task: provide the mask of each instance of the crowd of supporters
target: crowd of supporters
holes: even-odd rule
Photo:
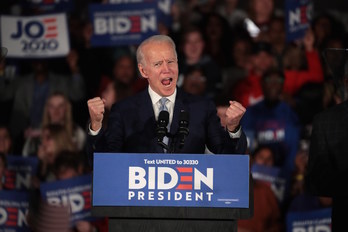
[[[286,182],[286,192],[281,200],[269,185],[259,180],[254,181],[254,218],[239,221],[239,231],[285,231],[285,215],[291,211],[302,211],[330,207],[330,199],[310,196],[306,192],[304,180],[312,121],[315,114],[342,101],[343,97],[326,62],[330,57],[323,56],[327,48],[347,48],[347,26],[336,17],[328,12],[315,12],[310,26],[302,39],[287,42],[284,10],[276,8],[274,0],[249,0],[247,6],[241,7],[237,0],[175,0],[171,9],[172,21],[170,25],[159,23],[159,33],[171,36],[177,45],[179,69],[178,87],[191,94],[204,96],[214,101],[223,127],[224,119],[222,113],[230,100],[236,100],[248,109],[240,123],[248,138],[248,152],[251,156],[252,163],[280,169]],[[0,65],[0,181],[5,173],[7,156],[37,157],[39,161],[37,174],[32,178],[30,191],[35,193],[42,183],[71,178],[92,172],[86,160],[85,149],[88,121],[87,100],[100,95],[106,102],[106,116],[113,104],[146,88],[148,83],[138,74],[135,56],[136,45],[107,47],[91,47],[93,27],[87,16],[89,3],[103,3],[108,1],[76,1],[74,10],[67,13],[69,30],[70,52],[65,58],[35,59],[2,59]],[[27,9],[18,1],[6,1],[0,13],[10,15],[38,15],[37,9]],[[107,231],[107,220],[101,219],[93,222],[83,221],[74,224],[72,231]],[[33,196],[30,213],[39,215],[40,210],[49,212],[50,207]],[[250,33],[245,24],[246,19],[253,21],[260,31],[257,35]],[[39,231],[38,226],[45,221],[34,222],[28,214],[28,222],[34,231]],[[62,215],[60,225],[63,232],[65,210],[56,211]],[[4,183],[0,182],[0,189],[6,189]],[[107,126],[106,119],[103,126]]]

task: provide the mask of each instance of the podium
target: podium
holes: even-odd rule
[[[237,231],[237,219],[246,219],[252,216],[253,196],[250,190],[251,182],[248,155],[211,155],[173,154],[152,154],[94,153],[94,162],[92,197],[92,216],[109,217],[109,231],[197,231],[201,232],[210,231]]]

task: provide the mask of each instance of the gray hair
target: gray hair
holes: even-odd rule
[[[144,54],[142,50],[144,46],[150,43],[167,43],[171,45],[174,51],[176,59],[177,59],[177,57],[176,46],[174,42],[169,36],[163,35],[154,35],[144,40],[139,46],[137,50],[136,55],[137,63],[145,65],[146,63],[144,60]]]

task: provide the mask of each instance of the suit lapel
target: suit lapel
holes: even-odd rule
[[[157,123],[155,117],[154,113],[151,99],[147,89],[146,89],[139,95],[138,104],[138,113],[137,111],[140,121],[141,125],[145,125],[149,123],[150,123],[155,126],[148,127],[150,128],[154,128],[153,131],[147,131],[149,138],[153,138],[152,139],[149,145],[152,149],[149,149],[155,153],[162,153],[164,152],[162,148],[157,142],[156,131],[155,133]]]

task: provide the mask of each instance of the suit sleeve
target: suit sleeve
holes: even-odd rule
[[[92,165],[93,161],[93,152],[121,152],[122,148],[123,142],[124,125],[122,123],[122,119],[119,110],[116,105],[112,109],[108,119],[108,125],[106,129],[102,128],[100,132],[95,136],[88,134],[87,141],[87,154],[90,165]]]
[[[219,117],[217,116],[216,109],[215,105],[211,102],[208,103],[207,114],[206,127],[207,141],[206,143],[209,150],[215,154],[245,154],[247,145],[246,138],[243,130],[240,138],[230,138],[229,133],[221,126]]]

